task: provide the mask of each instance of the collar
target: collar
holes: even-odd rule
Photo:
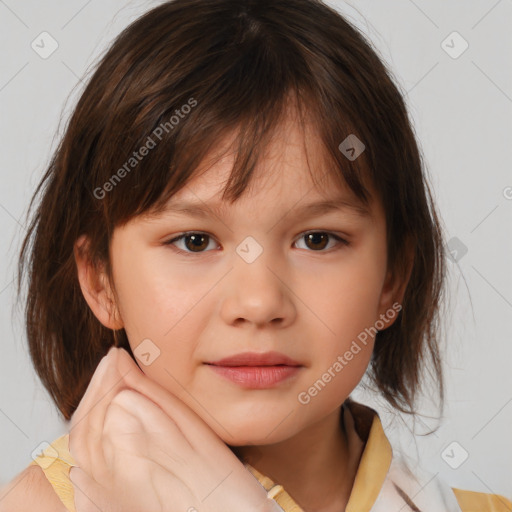
[[[391,446],[385,434],[378,414],[374,409],[354,401],[349,397],[344,402],[341,411],[348,438],[357,436],[364,446],[358,466],[349,500],[346,507],[346,512],[369,512],[380,492],[391,464],[393,454]],[[276,501],[285,512],[303,512],[302,508],[298,505],[282,486],[261,473],[245,462],[245,467],[253,474],[267,491],[268,495]]]

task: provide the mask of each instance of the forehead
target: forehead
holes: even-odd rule
[[[262,206],[270,204],[297,204],[316,200],[344,202],[351,205],[361,213],[372,209],[363,204],[346,184],[340,183],[340,179],[333,174],[341,175],[341,170],[335,169],[326,157],[323,145],[311,125],[301,126],[293,116],[288,116],[274,132],[270,141],[259,156],[258,161],[247,187],[237,203],[248,201]],[[236,139],[236,133],[232,133],[220,142],[216,148],[205,157],[185,186],[171,197],[167,203],[168,209],[189,203],[204,203],[215,205],[220,209],[229,209],[229,203],[222,200],[222,195],[232,171],[236,154],[232,144]]]
[[[241,125],[228,131],[220,129],[214,143],[179,188],[162,196],[162,200],[140,216],[149,219],[175,213],[207,218],[213,215],[230,217],[262,214],[283,217],[286,213],[298,213],[301,208],[310,205],[310,214],[320,214],[330,211],[344,203],[350,207],[343,210],[355,216],[366,217],[371,221],[384,216],[381,202],[370,182],[363,175],[363,186],[369,195],[368,202],[359,199],[345,181],[340,165],[351,165],[345,162],[340,163],[336,161],[341,156],[335,151],[336,158],[327,150],[319,133],[321,126],[315,125],[315,118],[294,107],[287,107],[269,132],[264,133],[263,138],[252,141],[245,137],[248,128]],[[254,167],[248,172],[247,159],[254,156]],[[322,201],[332,204],[311,206]],[[241,138],[240,129],[244,131]]]

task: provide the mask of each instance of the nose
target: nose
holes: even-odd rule
[[[271,255],[264,251],[257,259],[249,263],[241,257],[234,258],[233,268],[224,281],[222,293],[221,316],[228,325],[239,326],[244,324],[253,325],[259,328],[268,325],[283,328],[291,324],[295,320],[296,312],[293,293],[287,281],[288,272],[281,265],[277,268],[275,259],[271,261]]]

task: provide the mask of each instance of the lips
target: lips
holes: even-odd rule
[[[240,353],[214,361],[204,363],[210,365],[227,367],[254,366],[264,367],[267,366],[281,366],[279,365],[294,367],[302,366],[300,363],[281,353],[273,351],[264,353],[246,352]]]

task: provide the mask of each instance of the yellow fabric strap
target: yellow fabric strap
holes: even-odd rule
[[[258,471],[247,463],[243,464],[258,480],[265,489],[269,497],[275,500],[282,509],[286,512],[305,512],[299,506],[284,489],[281,484],[276,484],[268,477]]]
[[[392,448],[384,432],[379,416],[375,414],[368,437],[355,478],[352,490],[345,512],[369,512],[378,496],[387,474],[392,460]]]
[[[76,465],[69,451],[68,445],[69,435],[66,434],[53,441],[48,447],[29,464],[32,465],[39,465],[58,496],[63,503],[70,512],[76,512],[74,501],[74,490],[71,482],[69,479],[69,472],[71,467]]]

